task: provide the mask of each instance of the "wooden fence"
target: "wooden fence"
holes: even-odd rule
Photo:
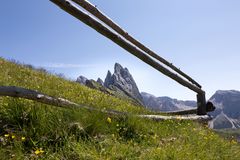
[[[176,67],[171,63],[166,60],[145,46],[125,31],[118,25],[109,18],[86,0],[49,0],[54,3],[67,12],[87,25],[95,30],[99,33],[111,40],[118,45],[133,55],[154,68],[177,82],[182,85],[197,93],[197,115],[206,115],[206,105],[205,92],[201,89],[201,85],[194,80],[189,76]],[[90,13],[88,13],[80,9],[80,5],[84,9]]]

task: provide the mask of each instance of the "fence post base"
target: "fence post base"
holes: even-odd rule
[[[206,102],[205,93],[200,94],[199,92],[197,95],[197,115],[206,115],[207,114],[206,109]]]

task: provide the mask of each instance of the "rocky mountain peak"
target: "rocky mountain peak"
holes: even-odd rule
[[[115,63],[114,68],[114,72],[121,72],[119,71],[123,70],[123,68],[119,63]]]
[[[104,83],[102,79],[100,78],[98,78],[97,81],[100,85],[104,86]]]
[[[132,75],[130,73],[127,68],[123,68],[119,63],[115,63],[114,68],[114,73],[117,77],[118,75],[118,78],[122,77],[123,78],[129,81],[129,80],[133,80],[135,82],[133,79]]]
[[[217,90],[215,94],[216,95],[220,95],[233,94],[240,94],[240,92],[236,90]]]
[[[122,92],[128,96],[136,100],[140,103],[142,104],[143,100],[141,95],[135,82],[132,76],[128,70],[127,68],[123,68],[119,63],[115,63],[114,68],[114,72],[112,75],[110,71],[109,70],[105,79],[104,85],[105,87],[113,89],[114,88]]]
[[[219,90],[210,98],[209,102],[210,101],[216,106],[216,110],[215,111],[210,113],[214,118],[213,122],[211,127],[216,128],[239,128],[240,120],[240,92],[235,90]],[[233,127],[228,127],[231,126],[232,124]],[[231,125],[230,125],[230,124],[231,121]],[[229,124],[229,125],[225,125],[228,124]]]
[[[110,71],[108,70],[104,83],[104,86],[107,87],[111,84],[112,84],[112,75]]]
[[[87,78],[83,76],[79,76],[76,81],[77,82],[81,84],[85,85],[87,80],[89,80]]]

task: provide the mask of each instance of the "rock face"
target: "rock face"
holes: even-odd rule
[[[81,84],[86,85],[86,81],[89,80],[87,78],[83,76],[79,76],[76,81],[77,82]]]
[[[104,83],[102,79],[100,78],[98,78],[97,81],[100,85],[104,86]]]
[[[127,68],[123,68],[120,64],[116,63],[114,67],[114,72],[112,75],[110,71],[108,71],[108,72],[104,82],[104,86],[110,89],[115,90],[122,92],[133,99],[134,99],[140,103],[141,104],[143,104],[143,100],[141,95],[135,82],[132,76],[128,70]]]
[[[86,80],[86,84],[85,85],[90,88],[95,89],[108,94],[112,94],[111,91],[98,82],[97,81],[90,79],[92,80]]]
[[[176,111],[181,110],[192,109],[197,106],[195,101],[180,101],[182,100],[173,99],[169,97],[156,97],[148,93],[142,92],[141,94],[143,98],[144,104],[148,109],[156,111]]]
[[[91,88],[99,90],[108,94],[113,95],[120,98],[127,99],[131,101],[136,104],[144,105],[142,97],[134,80],[127,68],[123,68],[119,63],[116,63],[114,67],[114,71],[113,75],[109,70],[108,72],[104,82],[103,83],[102,79],[98,78],[97,81],[93,80],[89,80],[83,76],[79,76],[77,79],[77,82]]]
[[[110,71],[108,71],[108,72],[105,79],[104,84],[105,87],[107,87],[111,85],[112,83],[113,85],[112,76],[112,75]]]
[[[214,118],[214,120],[209,123],[211,128],[218,129],[233,128],[235,128],[235,126],[232,120],[233,119],[231,119],[222,112]]]
[[[217,129],[230,128],[240,128],[240,92],[235,90],[229,90],[227,91],[219,90],[211,97],[209,101],[211,101],[216,107],[216,111],[209,113],[215,118],[209,123],[211,128]]]

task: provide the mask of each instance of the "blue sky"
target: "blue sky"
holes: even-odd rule
[[[94,4],[132,35],[157,53],[174,64],[201,84],[206,92],[208,99],[217,89],[233,89],[240,90],[240,66],[239,62],[240,58],[240,0],[234,0],[154,0],[149,1],[143,0],[133,1],[125,0],[118,1],[108,0],[93,0],[89,2]],[[136,81],[140,90],[151,93],[157,96],[169,96],[180,99],[195,99],[195,93],[182,86],[165,76],[131,55],[115,44],[81,22],[77,20],[47,0],[25,0],[21,1],[2,1],[0,7],[0,56],[9,59],[13,59],[36,66],[42,66],[53,72],[63,73],[68,77],[75,80],[80,74],[92,79],[105,78],[108,69],[113,71],[113,66],[116,61],[129,69]]]

